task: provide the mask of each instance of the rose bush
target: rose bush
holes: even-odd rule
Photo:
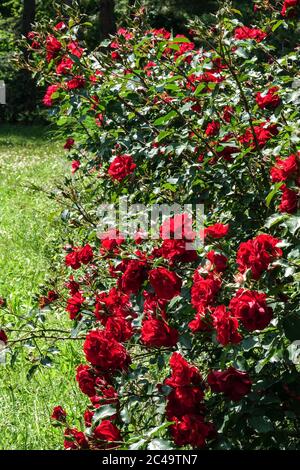
[[[299,184],[300,167],[299,100],[295,83],[300,51],[289,47],[289,36],[299,33],[299,1],[286,2],[256,2],[257,24],[244,26],[240,13],[225,2],[209,26],[195,21],[190,26],[190,37],[176,36],[164,29],[154,30],[145,26],[143,10],[138,11],[130,24],[90,53],[77,40],[80,29],[86,27],[77,17],[36,28],[28,40],[33,54],[29,65],[47,85],[44,103],[64,133],[72,174],[58,190],[56,196],[64,204],[63,218],[68,225],[70,235],[55,284],[49,287],[57,294],[44,296],[47,300],[42,306],[68,313],[72,322],[72,337],[82,338],[85,361],[74,373],[80,389],[89,399],[82,430],[74,429],[63,409],[54,409],[53,418],[65,428],[65,447],[70,449],[159,448],[183,447],[219,449],[283,449],[299,447],[300,405],[299,370],[293,354],[292,342],[300,339],[299,292]],[[188,250],[186,244],[199,236],[188,213],[183,212],[160,222],[159,239],[152,239],[139,229],[132,237],[116,228],[100,238],[98,226],[101,222],[98,205],[115,203],[124,195],[131,204],[204,204],[204,229],[200,232],[205,244]],[[276,47],[276,33],[285,35],[284,49]],[[36,315],[47,315],[43,308]]]

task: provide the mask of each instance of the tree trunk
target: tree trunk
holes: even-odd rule
[[[116,31],[116,25],[114,12],[115,2],[114,0],[100,0],[100,39],[102,40],[107,38],[110,34],[114,34]]]
[[[21,27],[21,33],[26,36],[28,32],[31,31],[31,24],[34,22],[35,18],[36,3],[35,0],[24,0],[24,4],[23,11]]]

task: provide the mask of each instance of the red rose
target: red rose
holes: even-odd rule
[[[200,332],[211,331],[212,327],[211,326],[211,320],[210,315],[206,315],[206,311],[205,307],[201,305],[202,306],[198,306],[197,312],[195,317],[188,325],[190,329],[194,334]]]
[[[81,263],[78,256],[78,249],[74,249],[72,252],[67,254],[65,258],[65,264],[75,270],[79,269],[81,267]]]
[[[53,96],[57,91],[59,89],[59,85],[50,85],[47,89],[47,90],[43,98],[43,102],[45,106],[51,107],[53,104],[54,99]]]
[[[66,422],[66,417],[67,415],[65,410],[60,406],[55,406],[57,407],[54,407],[52,412],[51,419],[58,421],[63,423]]]
[[[256,96],[256,102],[261,109],[269,108],[273,109],[280,105],[281,101],[280,97],[277,93],[279,89],[277,86],[275,86],[270,88],[267,92],[261,93],[257,93]]]
[[[78,160],[73,160],[72,162],[71,169],[73,175],[80,167],[81,165],[81,162]]]
[[[83,53],[83,49],[80,47],[79,46],[77,41],[71,41],[67,46],[67,47],[71,54],[78,57],[79,58],[81,57]]]
[[[279,206],[279,211],[285,213],[285,212],[291,214],[297,211],[298,199],[299,199],[297,194],[298,193],[293,190],[290,189],[285,186],[283,186],[279,189],[283,190],[282,196],[281,198],[281,202]]]
[[[280,182],[285,181],[288,179],[295,179],[299,172],[299,166],[298,159],[296,154],[293,154],[284,160],[280,159],[280,157],[277,157],[275,166],[271,168],[270,174],[271,176],[272,182]]]
[[[96,298],[95,315],[97,319],[105,326],[109,317],[114,316],[120,316],[125,318],[132,314],[131,305],[128,295],[118,290],[114,286],[108,293],[104,292],[100,293]]]
[[[234,35],[235,39],[241,40],[246,39],[253,39],[258,42],[260,42],[266,38],[267,34],[260,29],[245,27],[247,26],[243,26],[235,29]]]
[[[5,344],[7,344],[8,338],[4,330],[0,330],[0,341],[1,341]]]
[[[246,242],[241,243],[237,252],[237,257],[236,261],[238,265],[238,268],[241,273],[245,273],[247,269],[251,269],[252,276],[255,280],[259,279],[263,272],[268,269],[270,263],[281,256],[282,256],[282,250],[276,246],[281,241],[267,234],[262,234]]]
[[[56,291],[52,290],[50,290],[50,292],[49,290],[47,294],[47,298],[49,302],[50,303],[51,303],[58,299],[59,297],[58,293]]]
[[[172,422],[174,417],[179,418],[188,413],[194,413],[199,414],[203,412],[204,408],[202,401],[204,396],[202,388],[198,386],[191,386],[176,387],[168,394],[167,399],[167,403],[165,411],[168,420]]]
[[[122,291],[127,294],[137,294],[141,287],[143,283],[147,278],[147,266],[146,262],[137,260],[129,260],[126,266],[126,268],[122,276],[119,280],[119,286]]]
[[[122,317],[118,316],[120,317],[109,317],[106,323],[106,335],[109,339],[109,337],[113,338],[119,342],[124,342],[129,340],[133,335],[133,330],[131,324],[126,320]]]
[[[118,400],[118,396],[113,386],[109,384],[106,378],[102,376],[96,375],[96,373],[90,366],[82,364],[78,366],[76,374],[76,380],[78,384],[81,391],[88,396],[89,396],[94,405],[115,404]]]
[[[270,139],[278,134],[278,130],[276,124],[269,124],[268,122],[264,122],[254,127],[254,133],[256,137],[256,140],[260,148],[263,148]],[[256,144],[255,139],[253,135],[252,127],[248,127],[245,132],[239,139],[242,144],[251,148],[255,150]]]
[[[220,123],[217,121],[211,121],[207,126],[205,132],[205,134],[209,137],[214,136],[218,134],[220,129]]]
[[[64,145],[64,149],[69,150],[74,146],[75,140],[72,138],[68,138],[65,143]]]
[[[91,261],[93,260],[93,251],[90,245],[88,244],[83,247],[79,249],[77,253],[79,262],[85,265],[86,265]]]
[[[37,34],[36,32],[31,31],[27,33],[27,38],[30,40],[32,40],[36,38]]]
[[[201,311],[204,306],[211,304],[214,300],[221,286],[221,281],[211,273],[206,278],[202,277],[198,270],[196,270],[193,277],[193,285],[191,291],[191,304],[197,311]]]
[[[83,302],[84,304],[85,299],[80,292],[76,292],[74,295],[67,300],[67,305],[66,310],[69,314],[71,320],[79,319],[78,317],[78,313],[80,312]]]
[[[125,239],[118,229],[111,229],[106,232],[101,234],[100,236],[101,240],[101,245],[103,249],[103,250],[110,251],[114,250],[116,248],[123,243],[124,243]]]
[[[81,364],[77,367],[76,376],[76,380],[78,383],[79,387],[82,392],[83,393],[89,396],[93,396],[96,395],[95,385],[96,381],[96,377],[94,373],[92,368],[88,365],[85,365]]]
[[[223,118],[226,123],[230,123],[232,118],[234,114],[234,108],[230,106],[225,106],[223,110]]]
[[[104,371],[110,371],[126,369],[130,362],[130,358],[124,346],[114,339],[110,337],[108,338],[105,331],[97,330],[93,330],[87,334],[83,347],[86,358],[93,366],[95,366]]]
[[[153,316],[148,316],[147,320],[144,320],[142,324],[141,335],[141,341],[145,346],[150,347],[171,347],[175,346],[178,340],[178,331],[174,328],[171,327],[163,320],[158,319]]]
[[[174,60],[175,60],[182,55],[195,49],[195,45],[193,42],[187,41],[188,42],[178,43],[179,49],[180,50],[176,50],[174,54]],[[191,62],[192,57],[191,55],[187,55],[185,59],[183,59],[189,63]],[[175,42],[176,38],[183,38],[187,40],[186,36],[177,34],[175,37],[174,40]]]
[[[57,23],[53,28],[53,30],[58,31],[60,31],[66,28],[67,27],[65,23],[61,21],[62,22]]]
[[[221,223],[217,223],[213,225],[204,229],[204,237],[209,237],[215,239],[219,239],[224,237],[228,234],[229,230],[229,224],[225,225]]]
[[[46,58],[48,62],[49,62],[58,55],[58,54],[62,48],[62,44],[52,35],[48,35],[46,39],[46,53],[47,51]]]
[[[174,352],[170,359],[170,364],[172,371],[172,375],[165,380],[165,384],[173,388],[185,386],[189,387],[191,385],[203,387],[203,380],[201,375],[197,367],[191,365],[184,359],[180,353]]]
[[[187,249],[187,241],[183,240],[176,240],[170,239],[172,240],[164,240],[161,249],[161,256],[166,259],[170,260],[171,263],[181,262],[184,263],[194,262],[198,259],[198,255],[196,251],[197,250]]]
[[[68,74],[71,70],[74,64],[74,63],[71,59],[67,57],[63,57],[61,61],[57,66],[56,69],[56,73],[59,75],[64,75]]]
[[[169,270],[163,267],[158,268],[154,269],[149,272],[149,279],[150,283],[154,290],[157,297],[161,299],[170,300],[181,293],[182,280],[176,273]]]
[[[114,387],[108,383],[106,379],[102,377],[97,377],[96,382],[97,389],[97,393],[95,396],[89,397],[94,407],[97,408],[100,406],[107,404],[113,404],[117,406],[119,402],[117,393]],[[116,415],[112,415],[110,419],[115,419]]]
[[[148,313],[149,314],[155,314],[159,313],[165,320],[166,316],[166,312],[165,310],[168,302],[165,300],[157,298],[155,294],[145,291],[143,293],[144,300],[143,311],[146,317]]]
[[[242,340],[242,336],[238,333],[238,329],[239,325],[237,318],[230,313],[231,312],[226,311],[226,306],[220,305],[214,309],[212,316],[213,320],[213,325],[216,330],[217,334],[217,341],[224,346],[231,344],[238,344]]]
[[[104,115],[102,113],[98,113],[95,117],[95,121],[97,126],[100,127],[102,127],[104,123]]]
[[[211,91],[211,88],[209,87],[209,83],[219,83],[223,81],[225,77],[218,76],[216,76],[220,74],[216,74],[211,72],[206,72],[200,75],[192,74],[187,77],[187,83],[186,87],[191,90],[195,92],[198,83],[207,83],[207,85],[203,90],[203,92],[207,92]]]
[[[210,372],[207,378],[208,383],[212,390],[217,393],[224,393],[230,400],[237,401],[241,400],[242,398],[250,392],[252,384],[248,374],[245,372],[239,371],[232,367],[231,367],[223,371],[214,371]]]
[[[66,282],[65,285],[67,289],[69,289],[71,295],[73,295],[77,292],[79,291],[80,285],[80,284],[75,281],[74,280],[73,276],[70,276],[69,281]]]
[[[88,449],[89,445],[87,440],[83,432],[78,431],[76,428],[67,428],[64,433],[65,438],[64,443],[64,448],[69,450],[84,449]]]
[[[300,0],[285,0],[281,11],[281,15],[285,17],[293,17],[295,14],[295,9],[298,4],[298,1]]]
[[[120,28],[117,30],[117,34],[122,36],[127,40],[129,40],[133,38],[133,33],[132,33],[125,28]]]
[[[213,270],[214,270],[219,273],[225,271],[227,268],[227,260],[226,256],[223,255],[215,252],[216,251],[212,250],[211,251],[207,253],[206,257],[210,262],[212,264]]]
[[[298,154],[293,154],[281,162],[281,167],[283,174],[286,180],[287,179],[296,178],[296,177],[299,172],[300,168],[299,164],[300,152],[299,150]]]
[[[90,245],[88,244],[80,248],[74,248],[73,251],[66,256],[65,261],[66,266],[69,266],[76,270],[80,268],[82,263],[83,264],[88,264],[93,258],[93,251]]]
[[[204,384],[201,375],[196,367],[191,365],[178,353],[173,353],[170,360],[170,365],[172,369],[172,375],[166,379],[165,378],[164,384],[174,389],[168,394],[167,399],[166,413],[168,420],[173,421],[174,417],[180,418],[187,413],[201,413],[203,409],[203,405],[201,402],[204,396]]]
[[[129,175],[133,173],[134,169],[136,168],[136,164],[134,163],[133,158],[129,155],[120,155],[116,157],[115,157],[113,161],[111,163],[108,169],[108,173],[111,177],[111,178],[120,182]]]
[[[241,320],[242,324],[248,331],[263,330],[270,322],[273,316],[273,312],[272,308],[268,307],[266,301],[267,296],[265,294],[254,291],[240,289],[237,293],[235,297],[231,299],[229,307],[235,317]]]
[[[185,240],[194,241],[196,234],[193,230],[192,225],[192,219],[190,215],[186,213],[181,214],[177,214],[172,217],[165,220],[162,224],[160,228],[160,235],[163,240],[168,240],[172,239],[179,240]]]
[[[171,35],[171,33],[164,28],[159,28],[161,29],[153,29],[150,31],[148,32],[150,33],[156,37],[161,37],[165,39],[169,39]]]
[[[119,429],[109,420],[104,420],[94,429],[94,433],[93,435],[95,439],[101,441],[102,445],[101,447],[108,449],[108,448],[115,447],[112,444],[108,445],[104,443],[118,442],[118,443],[123,440],[122,439]]]
[[[188,414],[183,416],[180,419],[174,418],[175,424],[170,426],[171,434],[175,444],[178,446],[183,446],[190,445],[194,448],[202,448],[205,444],[207,439],[214,437],[215,433],[214,426],[210,423],[206,423],[202,415],[190,415]]]
[[[85,78],[82,76],[78,76],[80,75],[76,76],[66,82],[67,88],[69,90],[83,88],[85,85]]]
[[[94,414],[94,412],[88,409],[84,412],[84,418],[85,426],[87,427],[91,427],[92,425],[92,421]]]

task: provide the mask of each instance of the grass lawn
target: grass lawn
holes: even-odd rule
[[[32,306],[32,298],[48,271],[52,242],[59,237],[60,229],[59,208],[43,192],[33,191],[30,187],[31,183],[48,189],[55,186],[55,181],[68,170],[63,157],[62,144],[50,140],[47,132],[44,128],[35,126],[12,126],[0,125],[0,297],[6,298],[14,312],[19,315],[27,311]],[[79,392],[74,379],[74,368],[79,359],[80,351],[79,345],[63,343],[61,348],[63,353],[57,356],[56,364],[51,368],[45,368],[33,375],[29,381],[26,377],[28,366],[20,355],[13,369],[7,365],[0,365],[0,398],[1,402],[0,425],[0,449],[58,449],[62,447],[61,429],[53,428],[50,423],[50,416],[53,406],[60,404],[67,407],[68,403],[74,404],[74,415],[79,414],[75,407],[84,408],[83,395]],[[52,318],[49,323],[57,325],[63,321],[59,318]]]

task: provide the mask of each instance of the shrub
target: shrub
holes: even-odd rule
[[[224,2],[211,28],[195,20],[190,26],[190,36],[175,36],[163,29],[147,29],[142,9],[136,13],[132,23],[90,54],[77,41],[78,32],[84,27],[77,18],[50,24],[50,30],[36,30],[28,41],[34,56],[30,65],[49,84],[43,101],[67,138],[66,145],[73,175],[67,179],[59,194],[64,206],[63,216],[73,231],[63,257],[65,278],[55,286],[60,299],[49,299],[46,303],[55,309],[66,308],[72,322],[72,337],[83,338],[84,364],[78,364],[76,379],[82,392],[89,397],[83,432],[70,427],[63,412],[56,421],[65,425],[65,448],[112,448],[151,449],[181,447],[220,449],[242,448],[246,449],[297,448],[299,444],[299,374],[293,342],[299,339],[299,211],[299,112],[299,100],[294,78],[298,61],[297,50],[288,50],[288,37],[297,32],[297,2],[288,10],[257,1],[257,25],[244,26],[239,12]],[[188,212],[184,210],[161,221],[158,238],[146,237],[140,226],[135,234],[113,226],[103,237],[99,228],[103,222],[99,204],[117,204],[122,196],[140,212],[156,204],[204,204],[204,244],[186,248],[199,236]],[[286,37],[284,56],[271,41],[278,31]],[[113,213],[106,217],[112,223]]]

